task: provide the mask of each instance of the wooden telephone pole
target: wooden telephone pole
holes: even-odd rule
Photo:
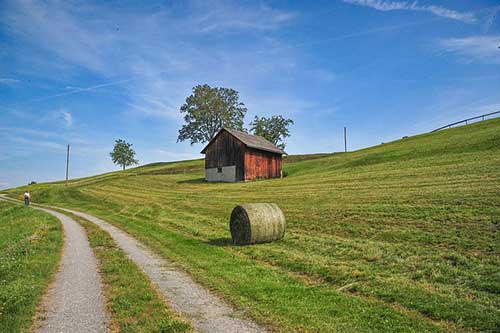
[[[70,150],[70,146],[68,143],[67,148],[67,153],[66,174],[66,187],[68,186],[69,170],[69,162]]]
[[[344,128],[344,140],[345,152],[347,152],[347,131],[345,126]]]

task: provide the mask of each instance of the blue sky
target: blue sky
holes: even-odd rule
[[[500,110],[500,0],[408,1],[359,0],[317,1],[108,1],[104,2],[0,0],[0,189],[30,182],[63,179],[65,172],[65,144],[72,145],[71,178],[119,169],[111,163],[109,155],[115,139],[122,138],[133,143],[141,164],[201,157],[202,146],[175,142],[182,120],[178,110],[195,85],[204,83],[237,89],[248,109],[247,123],[256,115],[282,114],[295,120],[287,146],[288,153],[330,152],[343,150],[342,127],[348,126],[349,150],[357,149],[424,132],[465,117]]]

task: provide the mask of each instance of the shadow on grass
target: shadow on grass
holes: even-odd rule
[[[196,179],[192,179],[179,181],[176,183],[183,184],[193,184],[206,183],[206,182],[205,178],[194,178]]]
[[[212,239],[207,240],[207,244],[215,246],[233,246],[234,244],[231,238],[216,238]]]

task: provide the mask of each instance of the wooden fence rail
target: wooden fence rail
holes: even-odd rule
[[[466,125],[469,121],[481,118],[483,121],[485,117],[497,114],[500,114],[500,111],[495,111],[497,112],[493,112],[486,114],[466,119],[456,122],[440,127],[430,132],[435,132],[446,128],[450,128],[455,125],[461,124],[462,123],[466,123]]]

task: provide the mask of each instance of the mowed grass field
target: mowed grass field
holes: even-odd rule
[[[226,299],[247,315],[275,331],[358,332],[364,331],[403,332],[444,331],[499,332],[500,324],[500,118],[474,124],[409,138],[349,153],[289,157],[284,164],[287,178],[234,184],[203,182],[204,173],[202,160],[173,163],[157,163],[129,170],[72,181],[69,189],[59,183],[31,186],[34,201],[78,209],[97,215],[127,231],[187,271],[198,281]],[[274,202],[282,208],[287,219],[287,231],[284,241],[241,247],[231,245],[228,223],[232,208],[239,203]],[[11,196],[18,196],[25,188],[8,191]]]
[[[55,271],[60,258],[63,239],[61,225],[57,219],[45,213],[26,208],[22,205],[0,201],[0,332],[29,332],[36,309]]]

